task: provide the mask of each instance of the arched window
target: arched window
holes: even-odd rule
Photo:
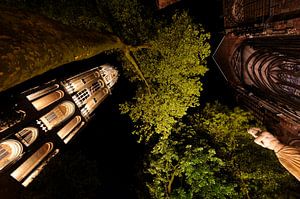
[[[0,143],[0,171],[6,167],[9,164],[20,157],[21,153],[22,155],[23,148],[21,143],[15,140],[11,139],[10,140],[6,140]]]
[[[36,128],[30,127],[29,127],[22,129],[22,130],[15,134],[21,141],[25,146],[30,146],[36,139],[38,135],[38,130]]]
[[[54,84],[56,85],[53,85],[44,89],[40,90],[40,91],[33,93],[25,97],[27,97],[27,99],[31,101],[40,97],[57,89],[58,87],[59,89],[59,85],[58,84]]]
[[[47,95],[32,102],[33,106],[39,111],[53,103],[60,99],[64,96],[64,92],[62,90],[58,90],[56,91],[51,93]]]
[[[68,133],[72,133],[71,132],[81,121],[81,117],[79,116],[74,117],[68,124],[67,124],[59,131],[58,131],[57,135],[62,139],[63,139],[68,135],[70,134]]]
[[[93,96],[93,98],[88,99],[85,105],[81,110],[82,113],[85,118],[88,114],[92,113],[108,94],[110,89],[104,88],[100,90]]]
[[[54,151],[52,150],[50,154],[49,154],[47,158],[43,159],[43,162],[37,167],[23,180],[22,185],[25,187],[27,187],[34,179],[35,178],[38,176],[43,169],[48,163],[50,160],[51,159],[59,153],[59,149],[55,149]]]
[[[97,80],[99,81],[94,82],[90,88],[91,95],[92,94],[96,92],[101,88],[102,88],[104,84],[102,80]]]
[[[73,99],[78,106],[81,107],[86,101],[90,96],[90,93],[87,88],[86,88],[82,90],[77,93],[76,95],[72,96]]]
[[[87,85],[99,77],[99,72],[98,72],[94,69],[91,70],[83,73],[82,73],[76,76],[74,76],[70,78],[63,82],[63,84],[69,94],[71,94],[78,91],[82,89]]]
[[[75,110],[75,106],[73,103],[69,101],[65,101],[57,106],[45,115],[40,118],[40,119],[45,125],[48,129],[49,130],[58,125],[67,119],[74,114]]]
[[[63,139],[65,140],[63,140],[66,145],[78,132],[85,124],[86,123],[82,121],[76,128],[71,131],[73,132],[70,132],[66,138]]]
[[[20,182],[21,181],[27,176],[28,176],[33,169],[52,151],[53,147],[53,143],[49,142],[47,143],[46,143],[41,147],[32,155],[23,163],[14,171],[11,174],[11,176]]]

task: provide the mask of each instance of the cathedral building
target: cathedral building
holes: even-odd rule
[[[236,96],[239,103],[253,112],[259,120],[263,121],[269,130],[279,137],[284,144],[296,145],[300,145],[300,3],[296,0],[285,1],[281,0],[223,0],[223,7],[225,34],[213,56],[214,60],[231,87],[236,91]]]
[[[8,117],[2,117],[0,123],[0,180],[7,181],[23,185],[24,187],[28,186],[41,171],[51,158],[58,154],[62,147],[70,142],[87,123],[92,116],[94,111],[111,92],[111,90],[118,78],[118,71],[109,65],[102,65],[63,80],[54,80],[44,84],[29,89],[19,94],[20,100],[14,105],[18,108],[13,107],[9,108],[10,113],[3,113]]]
[[[181,0],[156,0],[156,2],[158,9],[162,9],[166,7],[179,1]]]

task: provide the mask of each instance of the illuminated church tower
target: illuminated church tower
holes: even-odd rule
[[[242,0],[223,0],[224,20],[224,25],[226,34],[223,38],[213,56],[218,66],[231,87],[236,91],[236,97],[239,104],[251,110],[258,119],[264,122],[268,129],[278,137],[284,143],[290,145],[300,145],[300,35],[300,6],[299,1],[295,0],[288,1],[276,0],[271,1],[267,0],[256,0],[252,1]]]
[[[15,183],[20,183],[26,187],[40,172],[50,159],[56,155],[62,147],[70,141],[86,124],[91,117],[94,111],[99,105],[110,93],[112,88],[116,82],[118,77],[118,71],[109,65],[102,65],[100,66],[60,81],[54,80],[43,85],[32,88],[21,93],[21,100],[16,104],[17,110],[13,107],[7,115],[13,115],[13,118],[1,118],[0,123],[0,180]]]

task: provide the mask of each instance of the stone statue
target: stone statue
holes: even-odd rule
[[[270,133],[265,131],[263,131],[259,128],[250,128],[248,131],[249,135],[250,134],[255,138],[254,142],[263,147],[266,148],[270,149],[274,151],[281,164],[294,176],[296,177],[299,182],[300,180],[300,147],[297,147],[285,145],[280,142],[277,138]]]

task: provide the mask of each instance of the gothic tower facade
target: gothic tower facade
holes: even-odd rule
[[[0,126],[0,176],[2,181],[20,184],[26,188],[41,171],[51,158],[55,156],[65,144],[68,144],[73,138],[87,123],[92,116],[94,111],[111,92],[111,90],[118,78],[118,71],[113,67],[109,65],[102,65],[66,79],[58,80],[53,80],[47,83],[29,89],[20,93],[20,99],[16,102],[15,106],[5,110],[8,112],[2,114],[8,117],[1,117]]]

